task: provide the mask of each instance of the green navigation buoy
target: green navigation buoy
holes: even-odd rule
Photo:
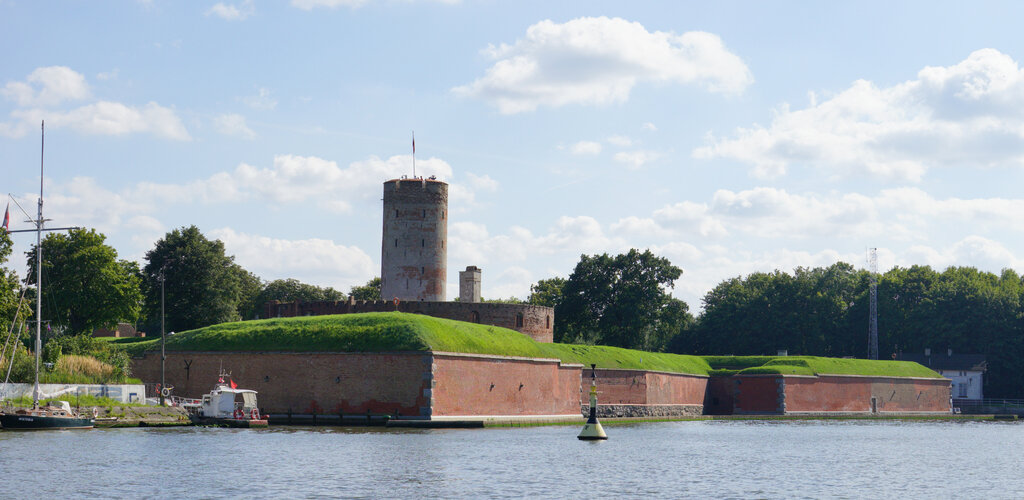
[[[589,418],[578,436],[579,440],[606,440],[607,436],[603,428],[597,419],[597,400],[596,377],[596,364],[591,364],[592,370],[592,382],[590,392],[590,397]]]

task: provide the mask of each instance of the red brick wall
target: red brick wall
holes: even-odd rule
[[[703,405],[708,378],[689,375],[635,370],[597,369],[597,380],[599,405],[620,405],[624,404],[643,405],[676,405],[680,404]],[[591,382],[590,369],[583,369],[582,392],[587,398]]]
[[[704,413],[711,415],[729,415],[734,413],[734,403],[733,398],[735,390],[735,380],[731,377],[725,377],[718,376],[709,378],[704,403]]]
[[[731,378],[733,382],[732,386],[733,410],[735,414],[782,413],[782,377],[775,375],[736,375]]]
[[[491,356],[434,353],[432,398],[433,402],[433,416],[528,415],[579,415],[579,401],[581,365],[562,365],[556,360],[545,360]]]
[[[392,301],[339,301],[293,302],[281,303],[274,300],[264,305],[263,318],[328,315],[373,312],[401,312],[423,314],[430,316],[503,327],[515,330],[528,335],[536,341],[550,343],[553,339],[554,309],[549,307],[521,304],[406,301],[400,301],[397,307]],[[522,326],[517,326],[517,317],[522,314]]]
[[[174,395],[197,398],[211,389],[216,382],[221,367],[230,372],[239,387],[258,391],[258,401],[261,411],[273,413],[363,413],[367,412],[420,416],[430,405],[429,396],[423,391],[429,387],[430,353],[389,354],[359,353],[221,353],[168,352],[166,363],[166,384],[174,386]],[[133,375],[148,383],[160,382],[160,353],[149,353],[145,358],[132,360]],[[191,363],[186,371],[186,362]]]
[[[877,412],[940,412],[949,412],[950,384],[948,379],[929,379],[830,375],[812,376],[739,376],[734,376],[734,399],[735,413],[871,413],[871,397],[876,399]]]

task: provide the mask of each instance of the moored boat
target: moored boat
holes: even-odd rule
[[[257,404],[257,391],[245,389],[239,389],[229,375],[222,372],[217,383],[209,393],[203,395],[201,399],[181,404],[190,412],[190,418],[196,425],[212,425],[234,427],[264,427],[268,426],[268,420],[260,415]]]
[[[37,227],[33,230],[36,234],[36,299],[35,372],[33,392],[33,404],[31,408],[6,408],[0,411],[0,426],[5,430],[85,429],[94,428],[94,416],[83,416],[71,408],[67,401],[57,401],[57,407],[52,404],[40,406],[39,366],[42,347],[41,336],[42,313],[41,309],[42,291],[42,248],[41,235],[44,230],[61,230],[70,228],[43,229],[46,221],[43,216],[43,162],[41,156],[40,173],[40,190],[37,218],[33,221]],[[6,231],[9,233],[26,231]],[[13,354],[10,358],[13,364]],[[40,130],[44,130],[44,123]]]

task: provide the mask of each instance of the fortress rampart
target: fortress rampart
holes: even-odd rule
[[[429,316],[502,327],[518,331],[527,335],[539,342],[549,343],[553,341],[554,309],[549,307],[524,304],[443,302],[421,301],[398,301],[397,306],[394,301],[350,301],[285,302],[272,301],[265,304],[263,318],[287,317],[374,312],[401,312],[423,314]]]

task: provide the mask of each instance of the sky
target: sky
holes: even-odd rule
[[[457,295],[458,271],[472,264],[482,268],[484,298],[526,297],[537,280],[569,275],[581,256],[647,248],[684,270],[671,292],[697,312],[706,293],[723,280],[752,273],[846,263],[865,269],[869,248],[877,248],[878,268],[971,266],[996,273],[1008,267],[1024,273],[1024,70],[1023,2],[682,2],[427,0],[54,1],[0,0],[0,190],[33,214],[39,186],[40,122],[46,120],[44,214],[52,226],[81,226],[101,231],[122,258],[140,261],[168,231],[192,225],[223,243],[238,264],[265,280],[289,278],[345,291],[380,274],[382,183],[413,172],[412,134],[416,141],[416,175],[435,175],[449,183],[448,297]],[[35,238],[17,232],[11,266],[24,276],[24,254]],[[26,216],[11,202],[12,229],[27,229]]]

